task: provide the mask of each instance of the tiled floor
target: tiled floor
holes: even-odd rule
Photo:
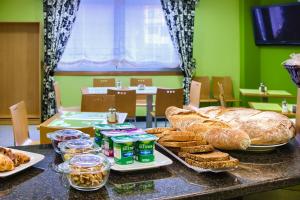
[[[13,130],[11,125],[0,125],[0,146],[12,146],[14,145],[13,138]],[[33,138],[31,139],[39,141],[39,130],[36,129],[36,125],[31,125],[29,126],[30,138]],[[140,128],[145,128],[146,126],[145,122],[136,122],[135,125]],[[162,126],[161,127],[165,126],[165,123],[163,122],[158,122],[158,126]]]

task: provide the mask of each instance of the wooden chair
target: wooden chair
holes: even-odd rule
[[[222,84],[218,82],[219,92],[219,96],[220,104],[222,107],[226,107],[226,103],[224,93],[224,88]]]
[[[113,95],[94,94],[93,94],[84,94],[82,95],[81,108],[81,112],[107,112],[109,108],[114,108],[115,106],[115,96]]]
[[[40,144],[50,144],[51,142],[52,141],[48,138],[47,137],[47,133],[50,133],[58,130],[65,129],[67,128],[59,127],[54,127],[40,126]],[[79,130],[85,133],[91,135],[89,136],[93,137],[95,136],[95,132],[93,127],[84,127],[82,128],[76,128],[76,130]],[[73,129],[75,128],[71,128],[69,129]]]
[[[115,95],[115,107],[117,111],[118,112],[122,112],[127,113],[127,118],[130,119],[134,119],[132,120],[136,121],[136,91],[134,90],[111,90],[109,89],[107,93],[109,95]]]
[[[212,77],[213,87],[213,94],[214,98],[219,99],[220,93],[219,85],[218,83],[222,84],[224,92],[224,100],[227,102],[239,102],[240,100],[234,98],[233,91],[233,86],[231,78],[229,76],[226,76],[222,77]]]
[[[38,144],[38,141],[32,141],[29,136],[28,123],[28,119],[26,107],[24,100],[14,105],[9,108],[11,113],[12,119],[13,128],[14,138],[14,145],[16,146],[29,145]]]
[[[130,81],[130,86],[138,86],[140,84],[144,84],[146,86],[152,86],[152,79],[150,78],[131,78]],[[137,95],[136,105],[139,106],[146,106],[147,104],[147,95]]]
[[[74,107],[63,107],[61,101],[61,91],[59,86],[57,82],[55,82],[54,85],[55,95],[56,105],[58,112],[70,111],[79,112],[80,110],[80,108],[78,106]]]
[[[210,92],[211,93],[210,81],[208,76],[201,76],[199,77],[194,77],[193,80],[201,83],[201,89],[200,98],[200,102],[205,103],[213,103],[218,102],[218,100],[214,98],[211,98]]]
[[[106,79],[93,79],[93,87],[115,87],[116,83],[115,85],[115,78],[108,78]]]
[[[181,108],[183,107],[183,100],[184,102],[183,95],[183,89],[166,89],[158,88],[157,90],[155,107],[155,111],[151,112],[152,117],[154,118],[155,125],[157,128],[157,119],[161,118],[165,119],[165,111],[168,107],[173,106],[175,106]]]
[[[190,101],[189,105],[185,105],[184,108],[191,109],[189,108],[196,109],[194,108],[199,108],[200,104],[200,99],[201,87],[201,83],[196,81],[192,81],[190,88]]]

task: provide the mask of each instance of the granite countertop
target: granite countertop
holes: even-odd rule
[[[52,164],[61,162],[60,156],[56,154],[50,145],[44,145],[17,147],[19,149],[39,153],[45,155],[45,159],[34,166],[15,175],[5,178],[0,179],[0,199],[21,200],[32,199],[112,199],[116,200],[139,199],[181,199],[185,198],[195,199],[199,198],[204,199],[224,199],[240,197],[248,194],[282,188],[294,185],[300,184],[300,141],[295,139],[288,144],[268,153],[234,152],[230,152],[231,155],[239,159],[241,163],[239,167],[233,171],[218,173],[197,173],[175,160],[172,165],[156,169],[126,173],[111,172],[109,179],[105,187],[93,192],[83,192],[70,188],[62,175],[53,171]],[[163,150],[161,152],[167,155]]]

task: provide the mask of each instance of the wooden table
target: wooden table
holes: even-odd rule
[[[71,128],[80,128],[93,126],[95,124],[106,124],[107,122],[107,113],[99,112],[64,112],[62,113],[58,113],[53,116],[38,126],[37,127],[38,130],[40,126],[58,127]],[[118,113],[118,121],[119,123],[123,123],[127,117],[127,113]]]
[[[148,96],[147,97],[147,108],[146,123],[146,127],[148,128],[152,127],[152,118],[151,113],[153,110],[153,95],[156,95],[157,91],[157,87],[145,87],[145,89],[141,90],[136,87],[128,87],[122,89],[136,90],[136,94],[140,94]],[[107,90],[110,89],[117,89],[114,87],[88,87],[86,88],[82,88],[81,90],[82,94],[107,94]]]
[[[272,111],[280,113],[289,117],[295,117],[295,114],[297,113],[293,113],[291,110],[293,109],[291,109],[292,105],[289,105],[289,112],[287,113],[282,113],[282,108],[279,104],[275,103],[256,102],[249,102],[249,106],[254,109],[258,110],[267,111]]]
[[[240,92],[242,96],[253,97],[261,97],[263,102],[268,102],[268,99],[269,97],[274,98],[293,98],[294,96],[290,93],[284,90],[269,90],[266,92],[261,92],[257,89],[240,89]]]

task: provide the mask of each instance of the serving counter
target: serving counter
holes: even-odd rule
[[[0,179],[0,199],[18,200],[16,199],[36,199],[112,199],[116,200],[139,199],[198,199],[226,199],[240,197],[251,194],[300,184],[300,145],[296,139],[288,144],[273,151],[268,153],[234,152],[230,152],[231,155],[239,159],[241,163],[238,168],[230,172],[214,173],[197,173],[187,168],[176,160],[173,160],[173,164],[169,166],[156,169],[126,173],[119,173],[111,171],[107,185],[96,192],[84,192],[78,191],[69,187],[65,178],[60,174],[53,171],[52,164],[61,162],[60,156],[56,154],[50,145],[44,145],[17,147],[19,149],[39,153],[45,155],[45,159],[39,163],[30,168],[12,176],[6,178]],[[165,154],[164,150],[159,150]]]

